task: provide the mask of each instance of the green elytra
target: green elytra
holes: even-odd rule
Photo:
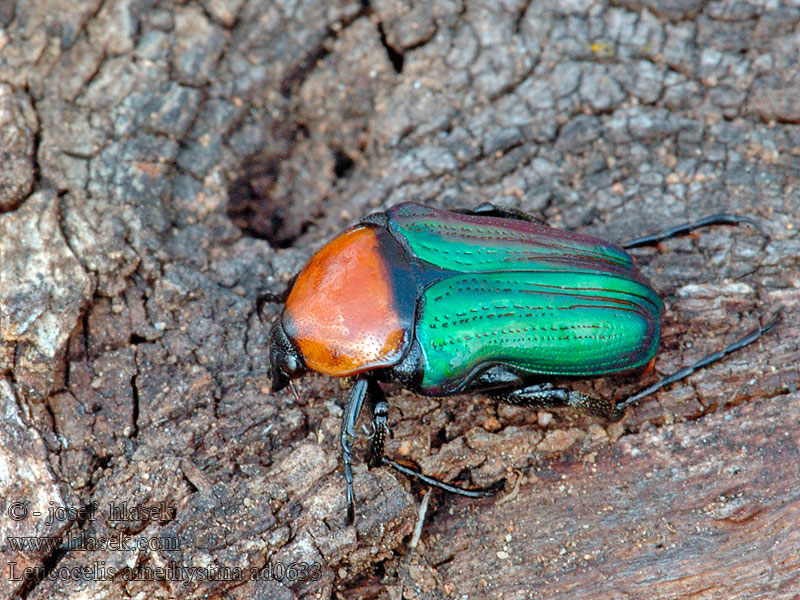
[[[418,260],[417,270],[433,265],[451,273],[424,288],[414,330],[425,363],[420,392],[437,395],[451,393],[468,380],[474,369],[496,361],[525,373],[558,376],[595,376],[641,368],[656,355],[664,305],[620,246],[603,240],[537,225],[473,217],[406,203],[386,211],[391,234]]]

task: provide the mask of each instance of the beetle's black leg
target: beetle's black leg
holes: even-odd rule
[[[751,332],[719,351],[709,355],[689,366],[685,367],[618,403],[615,410],[616,418],[621,418],[625,409],[637,401],[654,393],[664,387],[685,378],[700,369],[714,363],[752,343],[777,326],[781,319],[780,315],[769,323]]]
[[[466,489],[444,482],[398,463],[384,455],[384,447],[386,438],[389,433],[388,422],[388,406],[385,400],[385,395],[376,380],[370,379],[366,394],[369,396],[373,414],[373,419],[372,423],[373,429],[367,461],[370,469],[379,466],[386,465],[405,475],[419,480],[427,484],[455,494],[471,497],[481,497],[494,494],[502,484],[502,482],[489,488]]]
[[[346,483],[347,513],[347,524],[352,524],[354,520],[354,506],[355,502],[353,488],[352,459],[352,448],[356,439],[355,430],[355,425],[361,411],[364,399],[367,394],[371,379],[362,376],[357,379],[352,388],[345,407],[342,424],[341,437],[341,444]]]
[[[283,304],[288,298],[291,288],[288,288],[279,293],[269,292],[265,292],[259,295],[257,299],[257,305],[260,311],[264,304],[270,303],[271,304]]]
[[[384,460],[384,450],[386,437],[389,433],[388,422],[388,405],[385,400],[385,396],[378,383],[371,379],[369,393],[373,418],[372,423],[372,432],[367,459],[367,464],[370,469],[383,465]]]
[[[699,228],[716,225],[735,225],[741,223],[748,223],[763,233],[763,230],[757,221],[751,218],[746,216],[725,213],[707,216],[695,222],[691,222],[676,226],[656,233],[631,240],[622,244],[622,247],[627,249],[637,247],[649,245],[654,245],[664,240],[674,237],[685,235]]]
[[[487,202],[479,205],[471,209],[455,209],[453,212],[478,216],[498,217],[537,223],[544,225],[548,225],[544,221],[523,211],[516,209],[499,207],[491,203]]]
[[[503,401],[522,406],[546,409],[564,407],[569,407],[593,415],[613,419],[616,415],[616,411],[610,402],[578,392],[563,388],[557,388],[551,383],[541,383],[514,390],[496,393],[489,392],[489,395]]]
[[[518,389],[526,386],[525,380],[522,376],[506,367],[501,365],[494,365],[478,375],[465,390],[471,392],[482,392],[489,395],[493,392],[501,393],[510,390]]]
[[[505,480],[501,480],[495,484],[488,488],[468,489],[462,488],[439,480],[412,469],[384,456],[382,460],[383,464],[391,467],[404,475],[417,479],[431,486],[439,488],[454,494],[470,497],[483,497],[495,494],[503,485]]]
[[[564,388],[557,388],[551,383],[547,382],[525,385],[526,381],[523,376],[501,365],[495,365],[478,375],[468,390],[470,391],[481,392],[496,399],[517,405],[547,409],[552,408],[569,407],[593,415],[610,418],[616,414],[610,402]]]
[[[683,368],[616,404],[564,388],[555,388],[551,383],[540,383],[517,389],[501,389],[510,385],[521,384],[523,380],[520,376],[500,366],[493,367],[477,378],[470,391],[482,391],[492,397],[517,405],[546,409],[564,407],[570,407],[592,415],[604,417],[613,421],[621,419],[626,409],[634,403],[666,386],[681,380],[701,369],[720,360],[752,343],[776,327],[781,319],[780,315],[769,323],[751,332],[719,351],[709,355],[689,366]]]
[[[296,274],[288,281],[284,290],[278,293],[270,292],[265,292],[259,295],[257,299],[257,307],[259,315],[265,303],[273,303],[284,304],[288,298],[299,273]]]

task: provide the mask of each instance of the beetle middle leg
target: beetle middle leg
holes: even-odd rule
[[[356,439],[355,427],[365,399],[369,400],[373,415],[373,429],[367,459],[368,467],[388,466],[405,475],[452,493],[470,497],[480,497],[494,494],[499,486],[495,485],[489,488],[467,489],[438,480],[397,462],[384,455],[385,440],[389,432],[388,421],[388,408],[383,391],[374,377],[360,376],[352,387],[344,412],[341,433],[341,444],[346,484],[347,524],[354,523],[355,503],[352,468],[353,445]]]
[[[388,419],[388,404],[386,403],[385,396],[379,385],[376,383],[369,389],[372,417],[372,431],[367,459],[367,464],[370,469],[380,466],[384,464],[384,456],[385,440],[389,434]]]
[[[455,209],[453,212],[484,217],[497,217],[536,223],[547,226],[545,221],[521,210],[513,208],[509,208],[499,207],[489,202],[485,202],[472,209]]]

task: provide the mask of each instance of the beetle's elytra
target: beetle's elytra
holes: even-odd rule
[[[386,464],[448,490],[482,496],[487,490],[462,490],[405,468],[383,456],[388,410],[379,382],[396,382],[418,395],[439,396],[480,391],[512,403],[540,408],[568,406],[617,420],[631,403],[749,344],[776,325],[776,320],[716,353],[616,404],[552,385],[550,380],[568,377],[593,377],[645,369],[655,359],[664,305],[621,245],[535,223],[526,215],[485,204],[472,211],[449,212],[407,202],[369,216],[332,240],[310,259],[281,299],[286,303],[271,332],[270,367],[273,391],[278,391],[309,370],[355,379],[344,413],[341,441],[347,487],[348,523],[355,517],[351,465],[355,423],[366,398],[374,415],[368,466]],[[627,243],[624,248],[650,244],[708,225],[753,222],[748,217],[717,215]]]

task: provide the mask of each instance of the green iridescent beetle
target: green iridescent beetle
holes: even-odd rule
[[[445,211],[407,202],[369,216],[332,240],[308,261],[283,295],[270,297],[286,303],[271,332],[270,369],[273,391],[281,390],[309,370],[355,379],[344,413],[341,443],[347,489],[348,523],[354,520],[352,456],[356,422],[366,399],[374,416],[367,466],[387,465],[442,489],[469,496],[487,495],[491,490],[466,490],[421,474],[384,456],[384,445],[388,429],[388,407],[379,382],[394,382],[421,396],[441,396],[480,391],[507,402],[538,408],[569,407],[617,420],[632,403],[749,344],[774,327],[777,320],[754,331],[729,346],[619,402],[606,401],[554,385],[553,380],[594,377],[648,369],[657,353],[664,305],[623,248],[648,245],[713,224],[757,223],[746,217],[721,213],[621,245],[539,224],[525,214],[485,204],[471,211]]]

